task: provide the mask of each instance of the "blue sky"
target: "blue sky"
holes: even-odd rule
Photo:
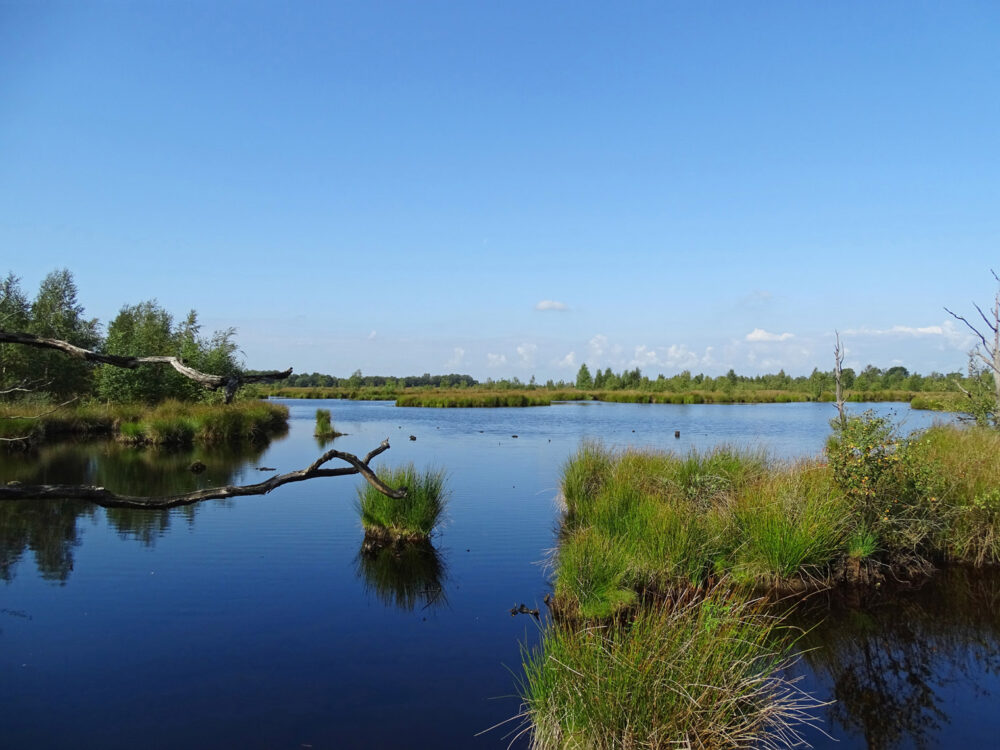
[[[580,364],[657,373],[830,369],[834,328],[846,339],[849,366],[902,364],[922,372],[963,369],[972,341],[942,308],[968,313],[997,292],[989,268],[1000,268],[1000,6],[994,2],[376,3],[70,3],[0,1],[0,272],[14,271],[29,294],[54,267],[73,270],[87,314],[108,322],[122,304],[156,298],[178,317],[194,307],[208,328],[237,327],[247,366],[346,373],[466,372],[478,377],[573,378]]]

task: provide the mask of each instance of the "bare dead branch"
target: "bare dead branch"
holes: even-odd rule
[[[214,499],[227,499],[244,496],[267,494],[283,485],[321,477],[329,477],[359,474],[380,492],[394,499],[404,498],[408,492],[406,487],[394,489],[385,484],[369,466],[371,460],[390,448],[388,438],[362,459],[352,454],[331,449],[322,455],[307,468],[274,476],[257,484],[209,488],[172,496],[138,496],[118,495],[103,487],[79,485],[23,485],[17,482],[0,485],[0,500],[51,499],[77,499],[89,501],[104,507],[150,509],[166,509]],[[346,462],[350,466],[335,468],[321,468],[333,458]]]
[[[966,318],[955,313],[948,308],[944,307],[945,311],[958,320],[964,323],[980,340],[983,346],[988,346],[984,335],[969,322]]]
[[[973,305],[983,320],[990,329],[995,332],[997,331],[997,325],[989,320],[989,319],[978,305],[979,304],[973,303]]]
[[[228,376],[214,375],[201,372],[187,365],[179,358],[171,356],[156,356],[134,357],[104,354],[81,348],[63,340],[43,338],[28,333],[4,331],[0,330],[0,343],[12,343],[58,350],[77,359],[128,369],[136,369],[142,365],[157,364],[167,364],[174,368],[177,372],[210,390],[224,389],[226,403],[230,403],[237,390],[244,384],[259,382],[271,382],[284,379],[291,375],[292,367],[280,372],[273,371],[250,375],[239,373]]]
[[[835,347],[835,367],[834,372],[835,376],[836,402],[839,423],[842,429],[847,426],[847,417],[846,413],[842,387],[842,366],[844,358],[844,352],[839,335],[839,331],[835,331],[836,340]]]

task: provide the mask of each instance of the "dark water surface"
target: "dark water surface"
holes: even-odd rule
[[[354,507],[356,478],[322,479],[282,487],[271,494],[160,512],[105,510],[73,501],[0,503],[0,744],[4,747],[245,747],[249,748],[506,747],[505,729],[476,734],[517,714],[521,644],[535,644],[540,630],[531,617],[508,614],[516,603],[538,608],[548,588],[544,560],[553,545],[559,512],[555,498],[560,465],[586,437],[612,444],[689,449],[727,443],[760,447],[784,458],[819,454],[834,410],[829,404],[723,405],[650,405],[577,403],[525,409],[399,409],[386,402],[289,401],[293,422],[288,436],[263,449],[166,452],[93,444],[51,447],[32,458],[0,455],[0,480],[97,483],[119,492],[160,493],[267,477],[260,465],[282,472],[303,468],[322,452],[311,432],[316,407],[332,409],[340,450],[363,454],[389,436],[393,448],[375,461],[442,467],[448,472],[451,497],[446,524],[431,546],[398,555],[361,555],[362,534]],[[825,728],[842,741],[835,747],[938,747],[960,738],[967,747],[995,746],[1000,724],[996,711],[999,579],[994,575],[927,587],[886,603],[805,615],[817,645],[797,667],[820,697],[839,700],[825,714]],[[907,430],[928,425],[936,416],[896,406]],[[196,458],[209,467],[200,477],[185,469]],[[899,722],[881,721],[890,709]]]

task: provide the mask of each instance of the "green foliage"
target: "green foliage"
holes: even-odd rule
[[[100,342],[98,324],[95,319],[84,319],[84,307],[78,302],[76,285],[69,270],[64,269],[50,273],[43,279],[38,292],[30,307],[30,317],[29,332],[42,337],[60,339],[83,348],[92,349]],[[28,358],[27,374],[30,381],[40,384],[37,389],[60,399],[76,394],[88,392],[90,388],[91,370],[85,361],[68,358],[61,352],[45,350],[32,351]]]
[[[832,421],[833,433],[827,442],[826,453],[835,480],[860,513],[862,522],[869,528],[877,528],[881,523],[889,520],[886,513],[895,510],[884,506],[887,499],[898,509],[900,499],[905,490],[904,483],[905,478],[901,470],[902,443],[890,418],[877,416],[870,410],[861,415],[849,417],[843,426],[836,420]]]
[[[190,311],[184,321],[175,327],[171,316],[156,300],[124,306],[109,327],[105,347],[106,353],[124,356],[176,356],[193,368],[211,374],[226,375],[236,373],[234,330],[216,331],[209,340],[199,336],[200,329],[195,311]],[[212,394],[171,368],[160,365],[141,366],[133,370],[104,365],[97,370],[97,393],[102,400],[118,403],[141,402],[150,404],[172,399],[195,401],[212,399]]]
[[[594,386],[594,382],[590,372],[586,364],[584,362],[581,366],[577,374],[575,383],[578,389],[589,389]]]
[[[27,298],[20,288],[18,277],[10,273],[0,283],[0,330],[15,331],[27,331],[30,326],[30,308]],[[24,384],[30,379],[30,373],[27,347],[11,344],[0,344],[0,390]]]
[[[386,484],[395,489],[407,487],[407,495],[399,500],[382,494],[367,482],[359,487],[357,506],[366,535],[389,541],[427,539],[440,520],[446,506],[445,473],[440,470],[429,470],[419,474],[412,463],[385,471],[377,470],[378,475]]]

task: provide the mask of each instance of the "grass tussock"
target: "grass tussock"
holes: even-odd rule
[[[407,487],[407,496],[401,499],[387,497],[367,483],[359,486],[357,507],[366,536],[385,542],[405,540],[411,541],[426,540],[441,519],[446,505],[445,474],[443,470],[430,470],[420,473],[411,463],[404,466],[377,472],[378,476],[388,485],[395,489]]]
[[[315,416],[316,424],[314,436],[318,438],[326,440],[335,438],[344,434],[335,430],[332,420],[332,415],[330,409],[317,409]]]
[[[534,749],[562,748],[773,747],[794,745],[799,739],[795,727],[810,722],[815,701],[776,675],[785,662],[789,631],[743,594],[717,587],[702,595],[687,596],[683,600],[641,607],[630,620],[576,627],[563,623],[546,628],[540,647],[524,655],[523,715],[530,723]]]

